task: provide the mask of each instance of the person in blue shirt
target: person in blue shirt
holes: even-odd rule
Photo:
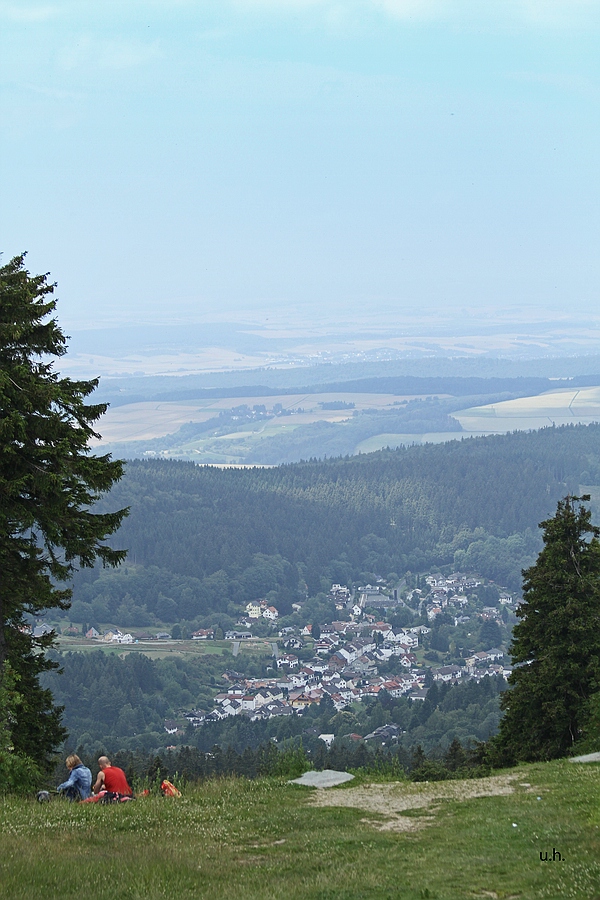
[[[62,793],[71,801],[87,799],[91,794],[92,774],[89,768],[83,765],[80,759],[77,755],[73,754],[66,758],[66,765],[70,772],[69,779],[58,786],[57,790]]]

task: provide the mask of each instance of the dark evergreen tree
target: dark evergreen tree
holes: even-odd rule
[[[12,733],[14,750],[43,764],[64,735],[60,723],[60,711],[53,706],[50,692],[39,687],[38,674],[52,666],[42,651],[52,643],[52,634],[39,638],[26,632],[26,617],[56,607],[68,609],[70,593],[67,583],[76,565],[91,566],[97,558],[108,564],[117,564],[125,555],[101,543],[118,527],[127,510],[97,515],[90,510],[96,500],[122,476],[122,464],[107,457],[91,455],[88,442],[96,435],[92,426],[106,409],[106,404],[86,405],[85,398],[92,393],[98,381],[74,381],[54,373],[54,358],[66,353],[66,339],[54,318],[49,318],[57,302],[49,297],[54,289],[45,276],[31,277],[24,267],[24,257],[16,257],[0,271],[0,672],[9,666],[23,701],[17,707]]]
[[[591,512],[583,504],[590,496],[569,496],[560,501],[554,517],[542,523],[544,546],[535,565],[524,571],[524,599],[517,612],[520,621],[514,628],[511,652],[515,667],[509,678],[511,689],[504,694],[500,705],[505,711],[498,736],[490,743],[498,762],[550,759],[566,755],[581,736],[589,706],[589,699],[600,687],[600,530],[591,524]]]
[[[488,620],[483,622],[479,632],[479,640],[481,644],[485,645],[485,649],[489,649],[493,647],[498,647],[502,640],[502,636],[500,628],[498,624],[495,620]]]
[[[449,770],[454,771],[466,765],[467,761],[467,753],[458,739],[455,737],[444,755],[444,763]]]

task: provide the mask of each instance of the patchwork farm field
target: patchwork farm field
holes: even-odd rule
[[[484,435],[509,432],[515,430],[534,430],[552,425],[577,424],[587,424],[600,421],[600,385],[578,389],[562,389],[541,394],[537,396],[521,398],[462,410],[453,414],[467,433]]]
[[[581,389],[567,390],[563,389],[532,396],[462,410],[451,414],[461,423],[464,432],[437,432],[418,435],[408,434],[383,434],[372,437],[360,443],[355,452],[372,452],[383,448],[413,443],[436,443],[468,437],[507,433],[517,430],[535,430],[552,425],[579,424],[589,424],[600,421],[600,385]]]
[[[270,433],[274,433],[283,428],[313,423],[319,421],[340,422],[349,418],[355,410],[374,409],[378,410],[391,409],[403,401],[420,398],[413,396],[399,396],[394,394],[354,393],[338,392],[334,393],[282,395],[265,397],[260,395],[183,402],[175,401],[147,401],[109,408],[98,424],[98,428],[102,435],[102,443],[153,439],[172,433],[188,422],[204,422],[218,415],[221,411],[231,410],[244,404],[250,407],[263,405],[270,409],[277,404],[281,404],[283,410],[293,412],[293,419],[289,416],[275,417],[270,423]],[[354,404],[352,408],[340,410],[324,410],[320,404],[336,401]],[[257,424],[259,431],[266,428],[264,421]],[[230,436],[241,437],[243,433],[236,433]],[[258,433],[253,429],[249,434]]]
[[[230,465],[242,464],[264,440],[291,435],[296,429],[320,423],[343,425],[357,413],[368,411],[375,413],[401,411],[410,400],[423,399],[421,395],[401,395],[386,393],[349,393],[339,392],[331,393],[231,397],[184,402],[178,401],[147,401],[110,408],[100,421],[98,427],[102,437],[96,446],[109,448],[113,453],[136,456],[155,455],[187,459],[200,463]],[[211,422],[205,430],[197,429],[192,435],[186,425]],[[169,446],[158,446],[152,441],[166,439]],[[250,412],[256,407],[262,411],[254,417]],[[238,415],[239,407],[245,408],[246,414]],[[405,441],[395,440],[395,446]],[[177,434],[183,426],[184,432]]]
[[[291,785],[282,778],[244,779],[227,778],[184,787],[181,800],[152,796],[124,805],[79,805],[55,800],[48,804],[9,797],[0,798],[0,893],[10,900],[46,898],[153,898],[176,897],[221,900],[236,896],[251,900],[424,900],[463,900],[469,898],[521,898],[525,900],[591,900],[600,896],[600,767],[559,761],[509,769],[490,778],[417,784],[404,782],[375,783],[361,776],[346,785],[326,790]]]
[[[367,453],[385,448],[411,444],[438,443],[467,437],[506,433],[515,430],[533,430],[553,425],[600,422],[600,385],[576,389],[559,389],[541,394],[453,411],[449,414],[460,423],[462,431],[447,431],[448,425],[440,420],[440,431],[424,423],[424,432],[392,432],[389,414],[404,410],[408,402],[424,396],[348,392],[217,398],[188,401],[147,401],[110,408],[98,424],[102,437],[98,447],[107,447],[114,455],[172,457],[213,465],[275,464],[289,460],[290,449],[299,448],[297,458],[350,453]],[[343,449],[333,449],[324,441],[331,437],[331,432],[313,432],[306,446],[306,426],[338,425],[347,436],[340,445]],[[367,411],[376,422],[369,435],[351,430],[360,421],[353,417]],[[280,455],[264,455],[263,449],[274,438],[279,440]],[[197,425],[209,423],[204,429],[190,427],[190,423]],[[381,413],[381,434],[376,416]],[[439,395],[442,401],[449,395]]]

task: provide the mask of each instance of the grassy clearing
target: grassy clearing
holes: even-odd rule
[[[452,792],[461,796],[460,783],[454,782],[448,797],[445,785],[389,785],[397,811],[385,806],[316,806],[317,792],[270,778],[252,782],[230,779],[187,789],[181,801],[152,798],[117,807],[71,805],[57,801],[47,805],[9,798],[2,800],[0,875],[1,894],[6,898],[71,897],[118,898],[201,897],[205,900],[238,896],[263,900],[389,898],[454,900],[458,898],[600,898],[600,766],[577,766],[565,762],[520,767],[507,773],[513,793],[456,800]],[[340,803],[357,796],[357,782],[326,793]],[[398,817],[398,803],[412,830],[393,830],[388,824]],[[359,778],[358,792],[369,797],[368,782]],[[465,794],[472,793],[474,782],[464,782]],[[551,860],[540,862],[540,853],[548,851]],[[553,849],[564,858],[552,862]],[[432,796],[426,805],[423,791]]]
[[[208,655],[222,655],[226,651],[231,651],[234,642],[228,641],[198,641],[186,640],[163,642],[142,642],[135,644],[122,644],[99,641],[90,641],[78,638],[59,636],[57,640],[57,647],[60,651],[87,652],[101,650],[106,653],[124,656],[129,653],[142,653],[152,659],[163,658],[174,656],[186,658]],[[264,655],[272,653],[271,640],[254,639],[240,642],[240,654]]]

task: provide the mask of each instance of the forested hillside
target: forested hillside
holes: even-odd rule
[[[130,618],[122,624],[146,624],[148,614],[165,621],[205,621],[217,613],[234,618],[247,601],[269,594],[284,615],[297,597],[315,596],[334,581],[343,583],[446,565],[472,570],[516,589],[520,585],[520,568],[531,563],[539,547],[538,523],[553,512],[559,497],[600,481],[600,425],[559,428],[382,452],[355,457],[306,462],[269,469],[225,470],[173,461],[134,461],[127,464],[125,477],[104,502],[107,508],[131,507],[131,513],[113,542],[129,549],[128,565],[115,573],[84,571],[75,580],[74,621],[116,621],[118,611]]]

